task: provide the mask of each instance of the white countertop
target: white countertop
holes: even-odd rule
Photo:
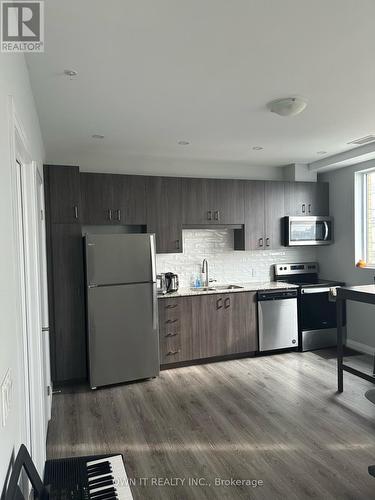
[[[297,286],[285,283],[277,282],[273,281],[271,282],[262,282],[240,283],[231,283],[231,284],[240,286],[243,288],[233,289],[224,289],[205,290],[190,288],[180,288],[177,292],[173,292],[162,295],[158,295],[159,299],[171,298],[175,298],[185,296],[191,296],[213,294],[222,294],[242,292],[257,291],[277,289],[284,289],[297,288]],[[219,286],[221,284],[213,284],[212,287]]]

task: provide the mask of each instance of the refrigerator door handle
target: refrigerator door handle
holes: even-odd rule
[[[156,284],[154,284],[152,288],[153,300],[152,312],[153,322],[153,328],[157,333],[158,329],[158,300],[157,295]]]
[[[151,264],[152,278],[152,282],[156,282],[156,266],[155,247],[155,236],[156,235],[152,234],[150,236],[150,240],[151,260]]]
[[[152,289],[153,297],[153,309],[152,313],[153,319],[153,329],[158,332],[158,303],[156,285],[156,263],[155,240],[155,235],[151,233],[150,238],[150,243],[151,263],[151,267],[153,287]]]

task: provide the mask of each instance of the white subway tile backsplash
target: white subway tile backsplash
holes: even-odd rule
[[[197,275],[200,275],[202,260],[206,258],[209,264],[209,277],[215,279],[220,283],[262,281],[273,280],[272,265],[279,262],[304,262],[317,260],[317,252],[315,248],[284,248],[276,250],[239,251],[233,251],[233,242],[234,234],[232,229],[195,229],[183,231],[183,254],[158,254],[156,258],[157,273],[172,272],[178,274],[181,287],[190,287]]]

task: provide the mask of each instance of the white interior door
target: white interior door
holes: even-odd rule
[[[20,252],[21,292],[24,309],[25,327],[23,333],[23,369],[25,380],[26,423],[30,452],[38,470],[42,474],[46,457],[46,444],[49,406],[46,382],[47,375],[44,356],[45,346],[45,339],[42,335],[43,315],[43,284],[44,280],[43,263],[43,254],[44,242],[40,241],[42,229],[40,224],[39,195],[40,183],[38,179],[38,170],[34,162],[25,162],[20,154],[16,162],[17,195],[19,210],[19,242],[21,247]]]

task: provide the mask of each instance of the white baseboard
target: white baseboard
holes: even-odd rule
[[[347,347],[360,352],[372,355],[375,355],[375,347],[372,347],[366,344],[361,343],[353,340],[351,339],[347,339],[346,341],[346,345]]]

